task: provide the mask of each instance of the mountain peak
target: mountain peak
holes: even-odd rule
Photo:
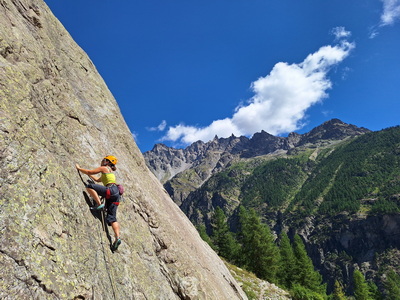
[[[345,123],[337,118],[334,118],[316,127],[309,132],[303,135],[302,136],[299,146],[306,143],[315,143],[319,141],[326,140],[339,140],[343,139],[347,137],[360,135],[365,133],[370,132],[370,130],[350,124]]]
[[[254,134],[250,139],[244,136],[236,137],[232,134],[229,138],[220,138],[216,135],[213,140],[205,143],[200,141],[194,143],[182,150],[160,147],[155,149],[159,151],[149,151],[144,153],[145,160],[151,171],[163,182],[171,179],[176,175],[188,169],[197,168],[202,168],[194,172],[199,176],[197,179],[199,184],[204,181],[207,177],[220,170],[234,159],[249,158],[268,154],[278,151],[286,151],[302,145],[323,143],[334,140],[342,140],[346,138],[363,134],[370,131],[364,128],[360,128],[354,125],[347,124],[340,120],[335,118],[325,122],[304,134],[300,134],[293,132],[286,137],[277,137],[263,130]]]

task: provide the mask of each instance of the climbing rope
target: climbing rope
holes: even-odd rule
[[[77,170],[77,171],[82,182],[85,186],[86,188],[87,185],[83,179],[81,174],[79,170]]]
[[[110,257],[108,256],[107,258],[106,251],[108,254],[108,250],[107,252],[104,246],[103,237],[103,236],[102,232],[99,232],[103,255],[106,271],[109,277],[109,281],[111,282],[111,286],[113,293],[114,299],[117,299],[116,295],[116,291],[113,277],[114,277],[110,268],[109,267],[108,261],[110,261]],[[104,231],[105,231],[104,228],[104,222],[102,222],[102,226]],[[101,215],[103,215],[105,211],[101,211]]]
[[[104,209],[105,208],[101,209],[100,214],[101,214],[101,218],[102,228],[105,233],[106,230],[105,229],[104,214]],[[101,199],[101,203],[102,205],[105,200],[103,196]]]
[[[107,230],[106,232],[106,225],[104,219],[104,210],[103,208],[100,212],[101,217],[102,229],[102,231],[100,229],[99,231],[100,239],[102,247],[103,257],[105,265],[106,271],[109,277],[109,281],[111,282],[111,286],[114,298],[115,299],[117,299],[116,294],[116,290],[114,281],[114,277],[110,268],[109,267],[107,260],[110,261],[110,257],[108,256],[107,258],[106,252],[107,252],[104,246],[103,237],[103,236],[102,232],[103,230],[108,236],[109,234]],[[86,187],[87,185],[83,179],[81,174],[78,169],[78,173],[82,182],[85,186]],[[104,200],[105,201],[104,197],[101,198],[101,202],[102,204]],[[96,260],[96,268],[97,266],[97,258]]]

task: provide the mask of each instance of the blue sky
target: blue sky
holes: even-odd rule
[[[92,60],[119,104],[123,115],[140,149],[144,152],[161,142],[173,147],[184,147],[197,140],[208,141],[216,135],[223,137],[244,135],[249,136],[263,130],[275,135],[284,135],[293,131],[304,133],[332,118],[373,130],[399,125],[400,101],[400,0],[337,0],[329,1],[307,0],[281,0],[277,1],[257,0],[174,0],[170,1],[148,0],[113,1],[109,0],[45,0],[55,15]]]

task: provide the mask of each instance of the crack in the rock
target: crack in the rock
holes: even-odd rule
[[[37,282],[38,285],[41,289],[42,287],[42,290],[48,294],[52,294],[58,298],[60,298],[56,296],[58,295],[55,295],[54,291],[51,289],[50,289],[44,284],[42,282],[37,276],[38,275],[32,274],[31,277],[35,282]]]

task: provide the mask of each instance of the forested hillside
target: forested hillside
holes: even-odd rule
[[[321,214],[332,216],[342,212],[351,213],[359,213],[371,215],[399,212],[400,198],[400,127],[394,127],[382,131],[369,133],[350,141],[346,141],[324,147],[298,148],[290,154],[271,155],[259,157],[234,163],[229,167],[213,176],[187,198],[181,206],[196,223],[208,222],[204,219],[198,217],[200,213],[206,218],[207,207],[223,207],[229,215],[239,204],[256,209],[260,214],[281,212],[302,217],[314,214]]]
[[[343,212],[353,213],[360,212],[369,214],[392,213],[399,213],[400,173],[400,126],[364,135],[347,145],[341,146],[320,162],[294,199],[294,204],[303,208],[305,215],[316,212],[322,214],[333,215]],[[316,205],[319,199],[323,199],[321,205]]]
[[[397,287],[400,283],[398,273],[400,260],[400,127],[395,127],[376,132],[371,132],[355,138],[320,146],[310,145],[296,148],[286,153],[261,156],[236,162],[208,179],[200,188],[190,194],[181,205],[182,209],[221,255],[252,270],[260,276],[289,288],[295,288],[280,277],[278,250],[270,247],[282,247],[282,236],[287,234],[293,247],[302,241],[315,267],[323,277],[323,281],[313,278],[317,285],[310,290],[322,295],[323,282],[327,283],[327,292],[354,295],[360,284],[359,277],[368,287],[369,299],[386,298],[394,293],[390,285]],[[256,269],[262,267],[263,258],[259,256],[253,266],[250,258],[257,255],[248,251],[258,246],[247,247],[253,242],[243,228],[248,224],[243,211],[253,212],[252,231],[259,231],[258,236],[273,236],[274,245],[258,249],[257,254],[263,253],[261,249],[270,248],[269,253],[264,253],[269,257],[268,270],[274,274],[267,275]],[[253,228],[257,216],[268,229]],[[258,244],[263,242],[258,238]]]
[[[228,138],[215,138],[209,142],[198,141],[183,149],[175,149],[162,144],[155,145],[152,150],[144,153],[146,164],[157,178],[163,183],[165,188],[176,203],[180,205],[189,195],[204,184],[211,176],[219,173],[229,167],[236,162],[248,161],[254,158],[270,155],[275,156],[279,153],[295,153],[298,149],[311,148],[317,149],[335,144],[344,140],[370,132],[368,129],[345,123],[338,119],[332,119],[314,128],[309,132],[302,134],[292,132],[286,137],[274,136],[264,131],[256,133],[250,138],[243,136],[237,137],[233,135]]]

